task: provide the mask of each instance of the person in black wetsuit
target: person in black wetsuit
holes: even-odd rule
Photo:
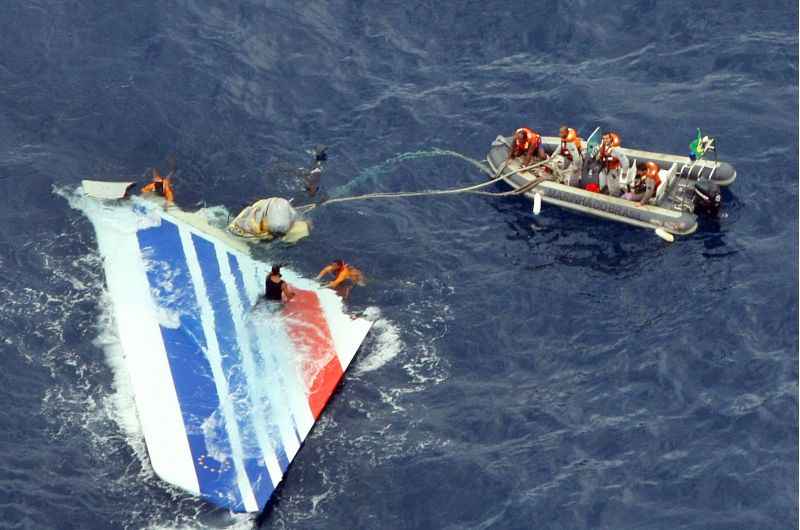
[[[318,145],[314,149],[312,153],[314,157],[312,164],[312,168],[304,176],[304,180],[305,188],[311,198],[316,194],[320,187],[321,176],[324,169],[324,165],[327,160],[326,146],[322,145]]]
[[[265,282],[265,298],[268,300],[281,302],[285,300],[288,301],[292,299],[295,295],[288,283],[283,280],[280,271],[280,265],[273,265],[272,269]]]

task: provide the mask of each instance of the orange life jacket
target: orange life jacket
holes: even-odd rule
[[[606,148],[605,144],[602,144],[600,150],[600,160],[604,167],[608,170],[613,170],[617,169],[621,167],[621,163],[619,159],[610,154],[610,149]]]
[[[170,203],[174,202],[174,194],[171,185],[171,178],[165,178],[160,175],[157,170],[153,169],[153,180],[142,188],[141,192],[155,192],[163,196]]]
[[[635,191],[638,193],[644,192],[646,188],[646,180],[651,179],[655,181],[655,185],[654,190],[657,190],[661,182],[659,174],[659,166],[653,162],[647,162],[645,165],[645,171],[644,178],[638,180],[635,186]]]
[[[354,283],[361,284],[363,281],[363,275],[358,269],[345,263],[336,271],[336,278],[330,283],[330,287],[334,287],[349,279]]]
[[[541,137],[539,134],[528,128],[520,128],[515,131],[515,151],[520,154],[525,153],[532,147],[535,150],[541,145]],[[525,136],[523,140],[520,140],[517,136],[519,132],[523,132]]]
[[[579,153],[582,148],[582,139],[578,135],[576,130],[572,128],[567,128],[567,137],[561,139],[561,143],[560,154],[566,158],[572,161],[572,156],[567,148],[567,143],[573,143],[576,147]]]

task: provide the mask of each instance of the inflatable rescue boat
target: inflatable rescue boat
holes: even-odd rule
[[[736,179],[736,172],[730,164],[704,158],[692,160],[688,157],[623,148],[619,148],[628,158],[630,165],[626,179],[632,181],[648,162],[657,163],[660,183],[653,198],[647,204],[641,205],[634,201],[597,192],[599,165],[584,152],[585,161],[574,167],[574,178],[569,181],[541,166],[530,169],[522,168],[522,157],[506,161],[514,138],[499,136],[492,143],[487,159],[491,172],[516,190],[527,190],[523,193],[534,201],[534,212],[538,213],[541,203],[552,204],[571,210],[635,226],[656,230],[660,237],[671,240],[673,235],[689,235],[698,228],[698,214],[718,215],[721,204],[720,186],[728,186]],[[566,162],[560,154],[560,137],[542,137],[542,147],[554,163]]]

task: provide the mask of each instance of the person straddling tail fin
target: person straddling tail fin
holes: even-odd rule
[[[280,302],[291,300],[295,295],[295,294],[287,282],[283,280],[280,271],[281,265],[274,265],[266,279],[265,284],[265,297],[267,300]]]

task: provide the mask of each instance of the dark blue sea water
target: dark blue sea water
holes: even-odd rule
[[[114,345],[102,268],[90,222],[55,191],[75,188],[83,178],[134,179],[174,154],[178,165],[177,202],[187,209],[221,204],[233,212],[256,197],[279,195],[305,200],[292,172],[310,161],[307,150],[320,143],[330,146],[322,190],[330,196],[462,186],[485,178],[473,164],[444,150],[481,161],[495,136],[525,124],[552,135],[563,122],[587,134],[596,126],[619,131],[626,146],[684,155],[697,127],[717,138],[720,157],[737,167],[738,179],[724,197],[726,217],[669,246],[649,232],[548,208],[535,218],[525,200],[464,196],[357,202],[322,207],[312,213],[313,236],[293,247],[274,245],[261,251],[308,275],[338,256],[362,268],[371,281],[352,293],[351,307],[379,318],[339,391],[293,463],[263,527],[294,529],[789,529],[798,527],[798,13],[797,2],[397,2],[127,1],[5,1],[0,19],[0,528],[72,529],[250,527],[248,518],[230,516],[166,486],[151,471]]]

